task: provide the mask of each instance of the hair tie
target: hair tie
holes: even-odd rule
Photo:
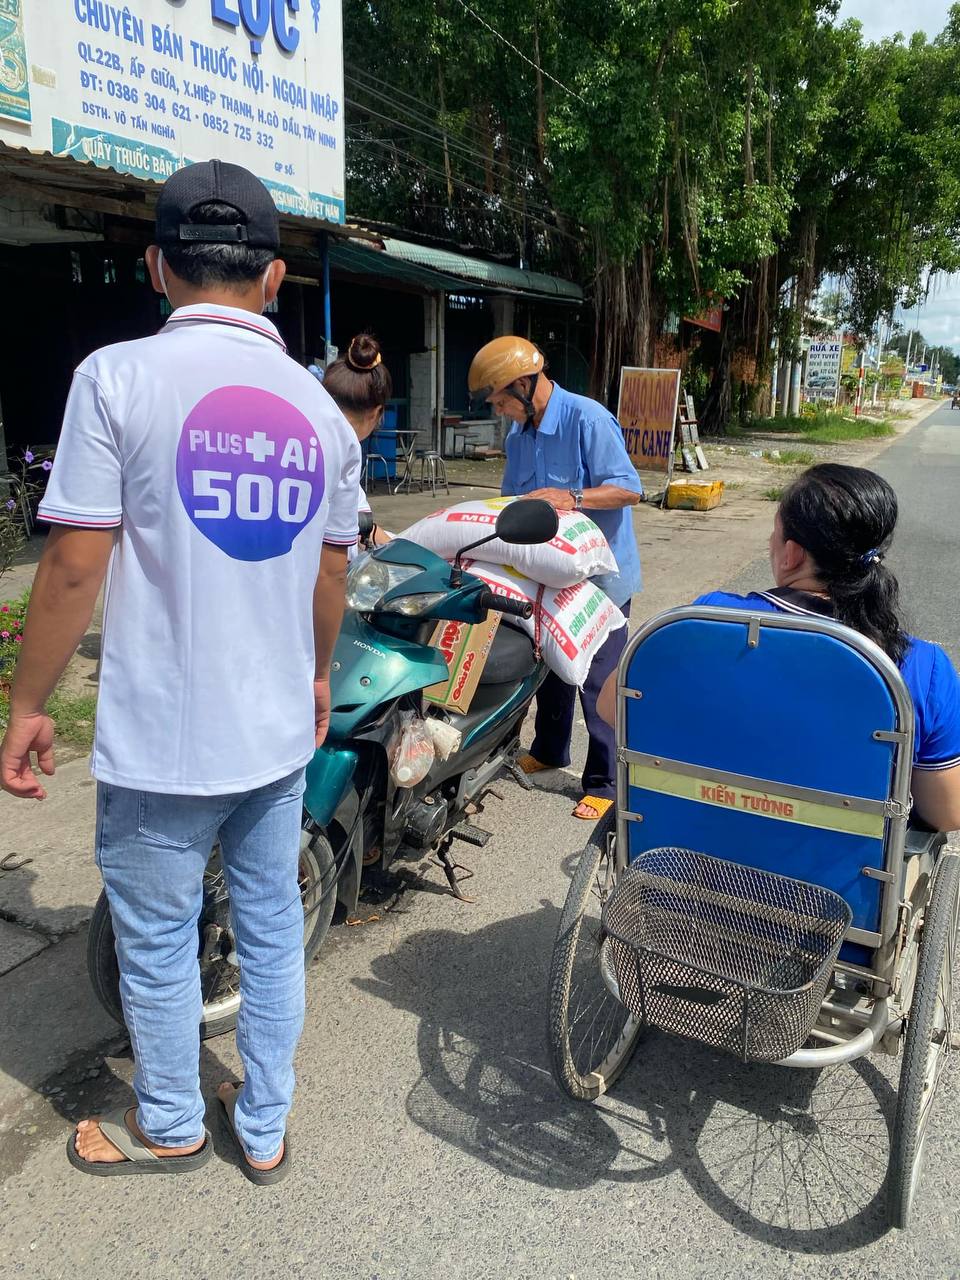
[[[368,372],[379,365],[382,359],[381,353],[377,352],[376,356],[372,363],[368,365],[357,364],[351,357],[352,343],[346,354],[346,361],[349,366],[356,371],[361,372]]]
[[[874,548],[864,553],[860,558],[860,563],[865,566],[869,566],[875,563],[882,562],[883,556],[880,549]]]

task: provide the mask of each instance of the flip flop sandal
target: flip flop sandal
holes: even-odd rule
[[[537,760],[531,753],[526,753],[518,757],[517,761],[517,765],[524,774],[529,775],[555,768],[554,766],[543,763]]]
[[[279,1163],[270,1169],[259,1169],[251,1165],[235,1127],[235,1111],[239,1092],[237,1088],[228,1102],[217,1096],[222,1124],[236,1145],[241,1157],[240,1164],[244,1176],[252,1183],[258,1186],[268,1186],[277,1184],[288,1176],[291,1167],[290,1140],[285,1134],[283,1155]]]
[[[120,1161],[87,1161],[76,1150],[77,1129],[72,1131],[67,1143],[67,1158],[73,1166],[84,1173],[96,1176],[128,1176],[144,1174],[182,1174],[201,1168],[208,1162],[214,1152],[210,1133],[205,1128],[203,1145],[195,1152],[188,1155],[161,1157],[154,1154],[128,1127],[125,1118],[129,1107],[123,1107],[104,1115],[98,1123],[102,1133],[126,1158]]]
[[[597,797],[587,795],[582,798],[577,807],[584,805],[590,806],[596,811],[595,816],[587,816],[577,813],[576,808],[572,811],[574,817],[586,821],[597,821],[605,815],[614,803],[614,799]]]

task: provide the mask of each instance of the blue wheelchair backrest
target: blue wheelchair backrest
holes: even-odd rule
[[[619,808],[631,860],[650,848],[678,846],[821,885],[842,895],[854,914],[845,958],[865,964],[892,916],[882,913],[884,878],[893,843],[902,851],[912,755],[913,717],[909,695],[895,666],[869,640],[829,620],[695,606],[666,613],[640,629],[627,646],[620,666],[618,712]]]

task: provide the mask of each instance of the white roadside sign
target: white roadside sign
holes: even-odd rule
[[[811,398],[835,400],[839,384],[842,350],[842,335],[834,335],[811,340],[807,355],[807,361],[805,387]]]
[[[246,166],[265,182],[282,212],[344,222],[344,138],[341,0],[128,0],[123,5],[102,0],[0,0],[0,142],[35,152],[71,157],[96,166],[160,183],[185,163],[216,158]]]

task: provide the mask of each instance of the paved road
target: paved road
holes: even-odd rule
[[[885,1235],[880,1201],[896,1066],[879,1058],[819,1075],[739,1065],[678,1042],[655,1037],[641,1052],[611,1098],[594,1107],[575,1107],[557,1093],[548,1074],[544,1044],[545,976],[559,910],[583,827],[569,816],[576,780],[560,774],[549,789],[528,797],[510,782],[482,818],[496,839],[465,859],[476,867],[476,905],[457,904],[441,893],[439,873],[424,870],[430,890],[406,894],[396,910],[359,928],[336,928],[311,974],[293,1132],[297,1171],[278,1191],[257,1191],[243,1180],[218,1136],[220,1159],[189,1179],[93,1180],[69,1171],[62,1156],[71,1115],[127,1097],[128,1059],[83,1060],[49,1084],[54,1105],[40,1104],[5,1142],[2,1227],[5,1275],[197,1279],[244,1271],[254,1277],[411,1277],[610,1280],[615,1277],[943,1277],[960,1275],[956,1182],[960,1161],[958,1071],[948,1077],[936,1118],[916,1227],[907,1235]],[[887,451],[880,466],[902,495],[904,525],[896,559],[916,627],[959,654],[955,496],[960,458],[960,418],[946,409]],[[208,1089],[237,1068],[232,1042],[224,1037],[205,1048],[202,1071]],[[762,561],[747,576],[753,586],[767,581]]]

